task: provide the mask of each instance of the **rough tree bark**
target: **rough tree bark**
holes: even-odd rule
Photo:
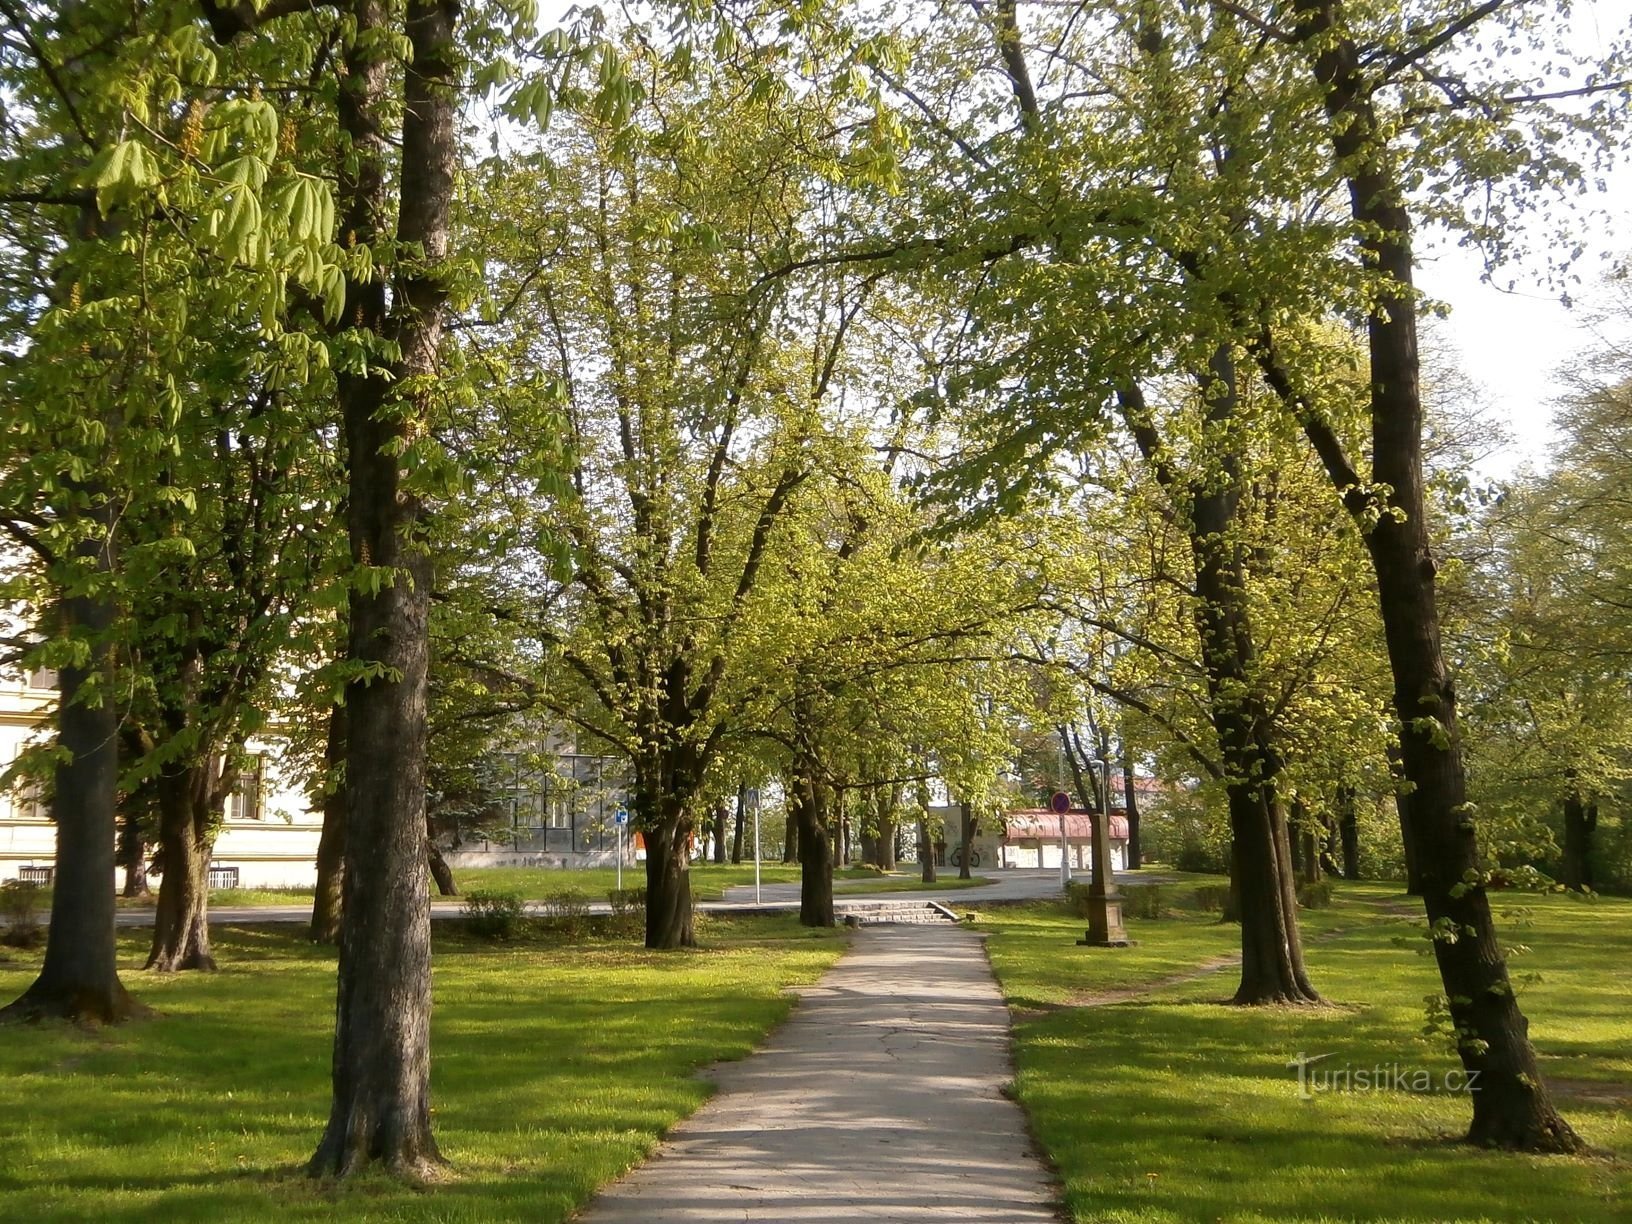
[[[348,519],[353,564],[391,575],[383,583],[353,588],[347,659],[385,672],[373,681],[353,680],[347,687],[346,837],[331,1115],[308,1169],[313,1176],[349,1175],[377,1161],[399,1176],[425,1177],[441,1162],[430,1124],[430,930],[427,879],[425,758],[430,560],[423,543],[422,500],[406,481],[398,452],[429,416],[429,384],[436,376],[448,287],[439,265],[446,259],[457,148],[454,43],[457,0],[408,0],[404,28],[412,54],[404,73],[396,245],[401,254],[391,318],[379,327],[384,302],[378,281],[353,287],[346,304],[355,324],[389,334],[400,354],[388,378],[372,370],[343,376],[340,387],[349,470]],[[341,101],[341,126],[352,143],[352,164],[341,180],[348,221],[375,226],[385,180],[386,148],[381,123],[388,80],[389,10],[382,0],[355,0]]]
[[[459,893],[453,872],[441,850],[435,843],[427,829],[427,867],[439,895],[445,897],[458,897]]]
[[[115,923],[115,863],[118,712],[112,701],[108,637],[115,611],[107,597],[88,591],[81,590],[60,602],[65,625],[90,644],[85,664],[60,668],[57,743],[65,754],[55,771],[56,852],[51,914],[44,962],[37,978],[17,1000],[0,1010],[0,1022],[61,1018],[82,1022],[115,1023],[147,1011],[130,997],[117,974]],[[86,569],[106,577],[111,570],[112,518],[104,489],[87,483],[78,488],[96,514],[99,531],[76,547],[76,556]]]
[[[1368,318],[1373,479],[1364,482],[1325,419],[1312,409],[1304,412],[1305,429],[1345,502],[1360,520],[1378,584],[1379,602],[1394,682],[1394,705],[1400,728],[1402,768],[1410,787],[1410,841],[1414,843],[1434,949],[1464,1068],[1479,1075],[1468,1139],[1480,1145],[1538,1152],[1579,1152],[1582,1142],[1552,1104],[1528,1038],[1528,1022],[1518,1007],[1484,887],[1476,824],[1467,800],[1454,688],[1442,647],[1422,456],[1423,406],[1420,392],[1411,225],[1406,193],[1373,99],[1375,71],[1351,36],[1339,0],[1293,0],[1294,34],[1306,52],[1313,79],[1323,90],[1335,163],[1348,181],[1351,214],[1377,288]],[[1386,497],[1385,507],[1371,505],[1373,497]]]
[[[316,887],[308,937],[314,942],[332,944],[339,940],[343,890],[346,798],[344,788],[344,766],[347,753],[346,710],[343,702],[331,706],[325,751],[325,774],[322,793],[322,826],[316,857]]]
[[[831,819],[831,790],[816,774],[815,767],[807,764],[791,781],[789,800],[799,831],[801,873],[800,924],[811,927],[831,927],[835,925],[833,902],[833,857],[829,823]]]
[[[966,800],[960,803],[960,847],[958,879],[972,879],[971,861],[973,844],[976,831],[976,821],[970,805]]]
[[[217,967],[210,948],[208,917],[208,876],[219,806],[236,778],[236,770],[222,767],[213,759],[193,761],[162,771],[156,781],[159,812],[159,845],[162,867],[153,938],[145,968],[159,973],[189,970],[214,971]]]
[[[739,784],[736,799],[736,808],[731,851],[731,864],[741,864],[743,857],[744,828],[746,823],[747,789],[746,785]]]
[[[690,822],[682,816],[675,816],[643,831],[647,850],[646,870],[647,874],[646,948],[664,950],[695,946],[692,897],[689,875]]]

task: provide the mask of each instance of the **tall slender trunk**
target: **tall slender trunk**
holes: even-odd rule
[[[1361,517],[1374,570],[1393,679],[1404,775],[1411,787],[1410,822],[1434,949],[1464,1068],[1479,1075],[1468,1140],[1487,1146],[1543,1152],[1578,1152],[1582,1141],[1552,1105],[1528,1039],[1528,1022],[1518,1007],[1484,887],[1476,821],[1467,800],[1455,694],[1442,647],[1422,459],[1423,404],[1420,394],[1411,223],[1405,191],[1373,99],[1374,78],[1349,30],[1339,0],[1292,0],[1295,34],[1306,50],[1313,79],[1323,88],[1334,161],[1348,180],[1351,212],[1378,288],[1367,317],[1372,435],[1372,481],[1362,483],[1323,418],[1308,417],[1306,428],[1339,489]],[[1384,510],[1364,504],[1368,489],[1386,489]]]
[[[322,826],[316,857],[316,885],[308,937],[314,942],[334,944],[339,940],[343,893],[346,802],[344,778],[344,766],[347,754],[346,708],[342,702],[331,706],[325,753],[325,776],[322,793]]]
[[[966,800],[960,803],[960,849],[958,879],[972,879],[971,859],[976,828],[976,821],[970,804]]]
[[[208,922],[208,871],[214,839],[214,801],[218,794],[216,761],[210,758],[163,771],[157,781],[159,812],[159,846],[163,868],[150,951],[145,968],[159,972],[190,970],[214,971],[217,967],[211,951]]]
[[[724,864],[726,860],[729,811],[728,805],[722,801],[715,805],[714,814],[713,851],[712,858],[716,865]]]
[[[782,860],[783,864],[791,864],[800,860],[800,848],[801,844],[800,831],[796,814],[792,811],[791,806],[785,818],[785,827]]]
[[[736,808],[731,853],[731,863],[740,864],[743,859],[743,850],[744,828],[746,823],[747,785],[739,784],[736,799]]]
[[[1572,785],[1564,800],[1564,831],[1560,881],[1568,890],[1580,892],[1591,890],[1593,886],[1592,857],[1592,841],[1598,820],[1598,804],[1584,800],[1579,789]]]
[[[56,768],[53,808],[56,824],[56,849],[51,912],[44,963],[37,978],[17,1000],[0,1010],[0,1021],[28,1021],[61,1017],[82,1022],[115,1023],[147,1011],[130,997],[118,976],[115,925],[115,862],[118,711],[114,708],[108,638],[116,611],[107,596],[80,592],[61,599],[64,627],[89,645],[84,664],[60,669],[57,743],[64,755]],[[112,518],[105,489],[84,483],[76,491],[93,506],[99,531],[76,547],[75,556],[87,570],[106,578],[111,570]]]
[[[427,871],[425,759],[430,561],[424,547],[421,499],[406,482],[399,451],[428,422],[449,287],[441,266],[446,257],[456,160],[455,0],[408,0],[404,27],[412,54],[404,73],[397,246],[403,253],[389,330],[400,356],[390,380],[371,372],[350,375],[341,385],[349,471],[348,516],[353,564],[391,572],[392,581],[352,591],[348,659],[373,666],[377,678],[348,686],[347,818],[332,1105],[327,1129],[307,1168],[314,1175],[348,1175],[376,1160],[400,1175],[425,1176],[441,1159],[430,1124],[430,932]],[[390,13],[381,0],[355,0],[347,79],[342,88],[342,124],[355,145],[368,145],[358,159],[362,206],[377,189],[385,162],[379,125],[385,85],[383,52]]]
[[[1232,838],[1232,890],[1238,900],[1243,952],[1240,984],[1233,1000],[1239,1004],[1298,1003],[1318,1000],[1303,960],[1290,838],[1277,787],[1281,759],[1272,742],[1271,713],[1254,674],[1256,655],[1242,549],[1236,537],[1244,484],[1238,457],[1225,440],[1215,470],[1184,476],[1173,469],[1137,386],[1122,392],[1124,416],[1146,462],[1177,503],[1184,504],[1195,572],[1197,632],[1208,686],[1208,706],[1224,767]],[[1237,410],[1237,375],[1232,347],[1222,344],[1197,379],[1206,406],[1205,427],[1226,437]]]
[[[1338,834],[1341,850],[1342,876],[1349,880],[1359,880],[1359,838],[1357,794],[1352,786],[1344,785],[1339,788],[1337,795],[1338,817]]]
[[[1122,770],[1123,792],[1128,832],[1125,860],[1127,870],[1139,870],[1142,865],[1140,841],[1140,815],[1137,798],[1135,772],[1124,740]]]

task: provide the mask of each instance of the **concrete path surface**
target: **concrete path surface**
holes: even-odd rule
[[[719,1094],[674,1130],[653,1158],[604,1192],[578,1218],[581,1224],[794,1224],[805,1220],[845,1224],[944,1221],[1020,1224],[1058,1221],[1053,1180],[1030,1146],[1023,1112],[1001,1092],[1010,1079],[1008,1016],[977,936],[949,927],[873,927],[857,932],[851,952],[803,997],[790,1020],[748,1059],[714,1069]]]

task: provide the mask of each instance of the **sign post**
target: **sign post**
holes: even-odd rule
[[[622,866],[624,854],[624,832],[629,820],[628,808],[621,803],[614,816],[614,820],[617,836],[616,865],[617,869],[616,884],[618,891],[622,892]]]
[[[1051,797],[1050,806],[1059,817],[1061,860],[1061,889],[1067,888],[1071,882],[1071,873],[1069,847],[1066,823],[1066,816],[1071,806],[1071,796],[1063,791],[1058,791]]]
[[[757,907],[761,902],[760,890],[761,886],[760,812],[760,798],[758,788],[750,788],[745,797],[748,803],[752,805],[754,824],[755,903]]]

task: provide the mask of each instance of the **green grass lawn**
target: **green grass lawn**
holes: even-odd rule
[[[447,1183],[423,1192],[373,1176],[343,1190],[313,1185],[299,1173],[326,1120],[334,987],[333,953],[304,944],[296,927],[220,928],[214,937],[223,972],[158,979],[136,971],[147,944],[140,932],[121,943],[126,982],[160,1017],[113,1029],[84,1031],[64,1026],[0,1029],[0,1221],[436,1221],[562,1221],[595,1190],[642,1159],[666,1128],[695,1109],[710,1092],[694,1072],[715,1060],[744,1056],[790,1009],[784,987],[815,981],[843,950],[842,933],[804,931],[790,918],[703,918],[699,952],[652,954],[609,943],[488,945],[470,941],[456,930],[436,928],[433,1104],[437,1137],[452,1165]],[[0,996],[11,998],[31,980],[38,956],[15,954],[0,963]]]
[[[1061,1175],[1071,1217],[1095,1222],[1292,1221],[1627,1221],[1632,1208],[1632,901],[1519,896],[1497,898],[1504,915],[1504,935],[1532,950],[1513,961],[1514,976],[1542,975],[1520,988],[1534,1041],[1567,1115],[1595,1152],[1586,1158],[1537,1158],[1476,1151],[1455,1143],[1469,1117],[1465,1097],[1407,1092],[1319,1092],[1303,1101],[1287,1062],[1299,1053],[1334,1055],[1321,1067],[1399,1064],[1439,1076],[1459,1065],[1440,1040],[1423,1037],[1424,997],[1438,991],[1437,976],[1409,900],[1384,886],[1349,884],[1332,908],[1304,914],[1308,962],[1328,1006],[1304,1009],[1237,1009],[1220,1004],[1237,985],[1234,967],[1176,984],[1170,980],[1237,953],[1238,929],[1194,913],[1128,923],[1137,946],[1123,950],[1077,948],[1082,922],[1054,903],[984,915],[992,961],[1016,1015],[1017,1093]],[[1120,991],[1165,982],[1134,999]]]

